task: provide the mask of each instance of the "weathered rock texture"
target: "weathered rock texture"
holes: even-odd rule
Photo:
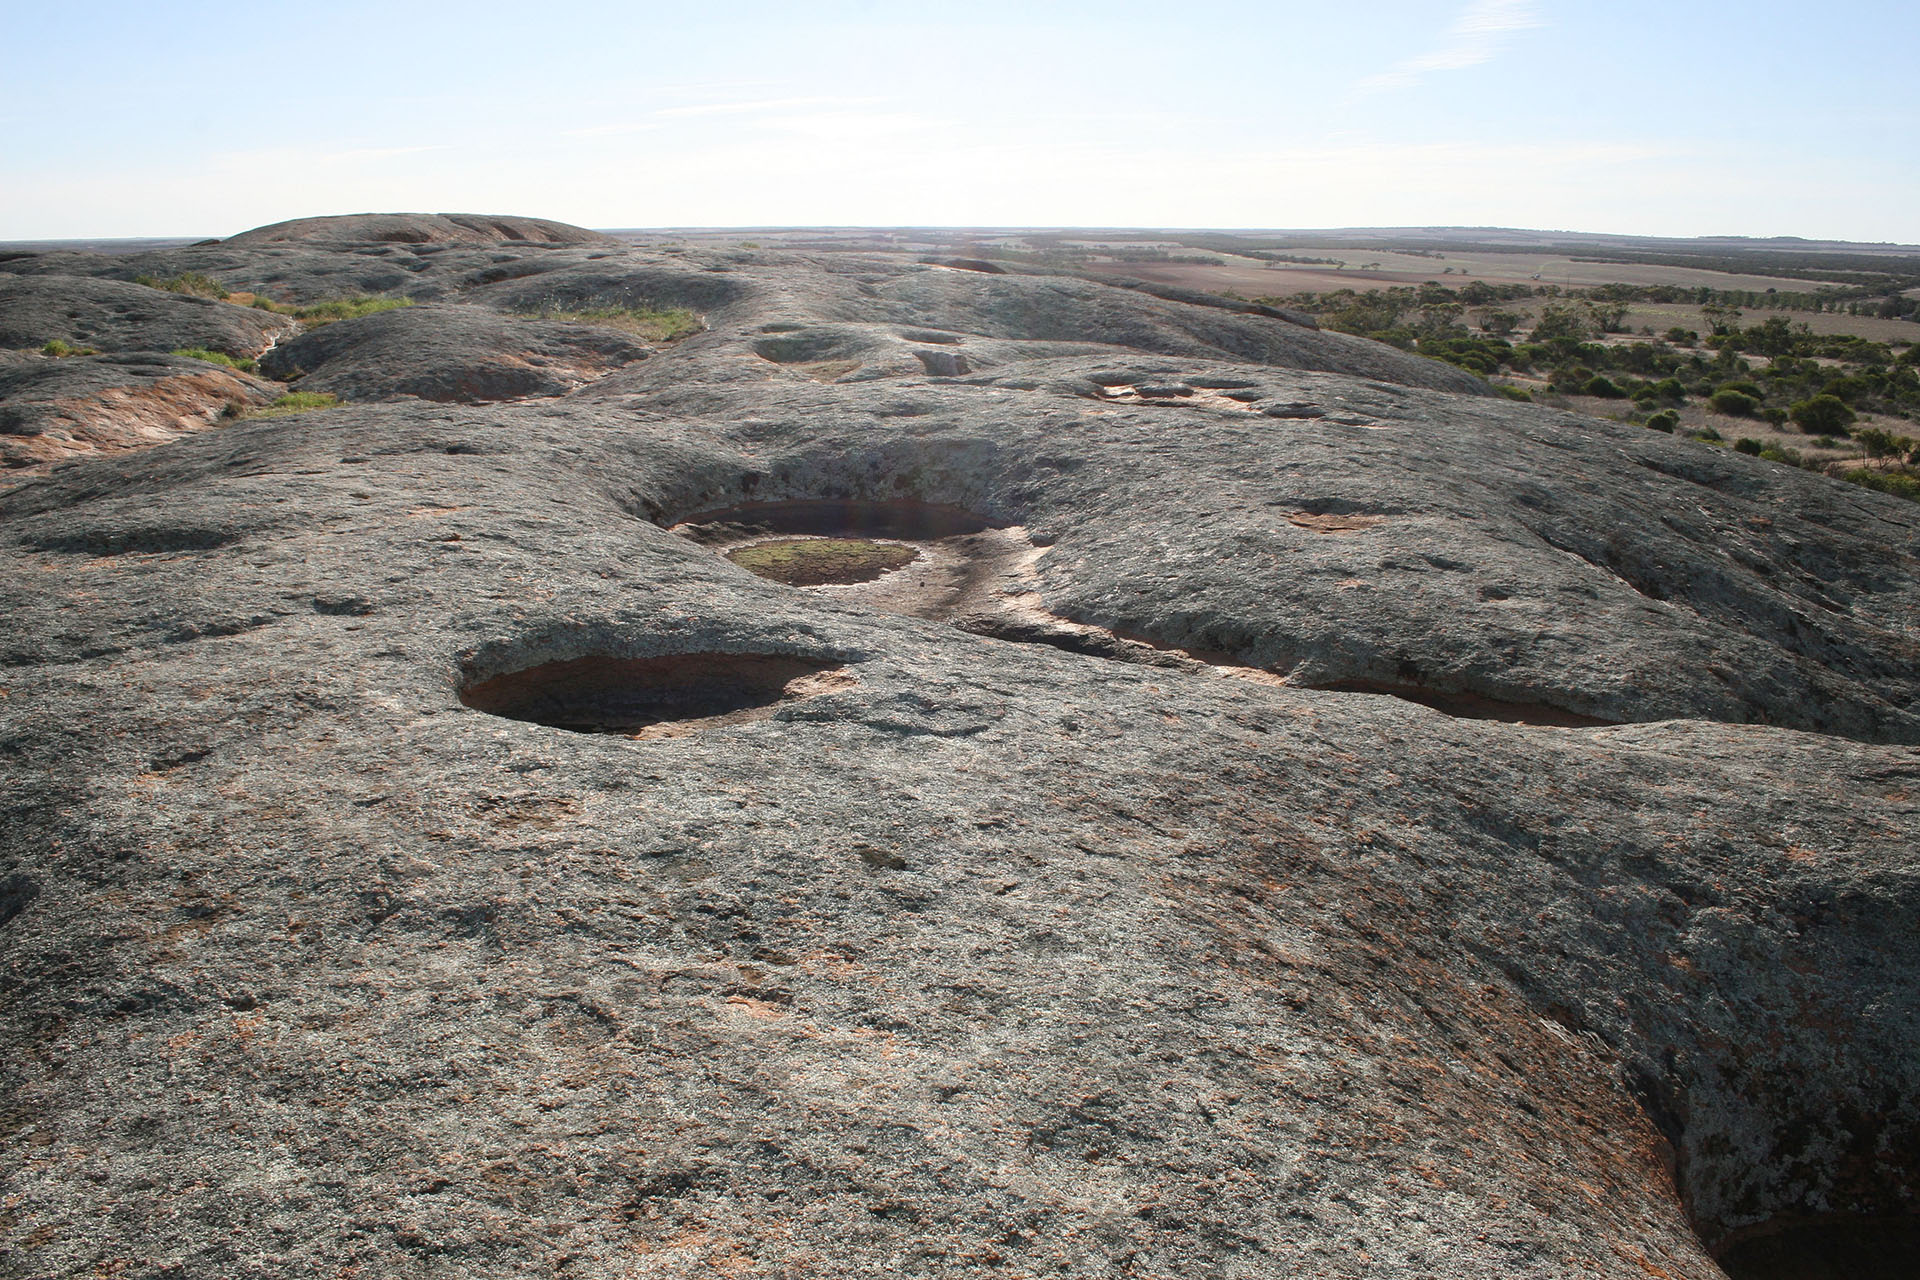
[[[484,407],[401,401],[239,422],[149,450],[43,470],[0,491],[0,1130],[0,1247],[16,1275],[1622,1277],[1774,1276],[1768,1256],[1907,1266],[1920,1157],[1920,780],[1915,509],[1890,498],[1640,429],[1502,402],[1451,369],[1283,320],[1045,277],[868,258],[526,247],[521,254],[405,247],[411,322],[547,302],[697,306],[709,328],[568,394]],[[736,530],[773,502],[928,546],[952,598],[936,610],[763,581],[675,524],[719,511]],[[250,249],[239,239],[158,259],[299,299],[388,288],[393,259],[309,240]],[[344,342],[325,373],[395,389],[419,371],[401,345]],[[1415,697],[1523,720],[1542,710],[1620,724],[1560,729],[1443,714]],[[920,351],[963,355],[966,372],[932,372]]]
[[[184,348],[213,350],[237,357],[255,357],[281,337],[297,331],[297,324],[284,316],[201,297],[187,296],[124,281],[50,275],[20,276],[0,275],[0,348],[36,348],[55,340],[105,351],[168,351]]]
[[[265,382],[217,364],[156,353],[134,353],[61,358],[15,358],[0,362],[0,472],[68,460],[77,456],[147,448],[214,425],[237,410],[267,404],[277,391]]]
[[[473,306],[445,305],[396,309],[321,327],[273,350],[261,364],[268,377],[300,380],[300,389],[333,393],[354,401],[414,397],[434,401],[474,403],[553,395],[570,390],[647,354],[644,343],[617,330],[581,324],[544,323]]]
[[[373,243],[432,244],[618,244],[613,238],[566,223],[523,217],[458,214],[358,214],[297,219],[261,227],[230,238],[227,244],[249,247],[290,243],[336,246]]]

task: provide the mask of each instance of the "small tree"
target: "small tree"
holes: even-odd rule
[[[1574,308],[1555,304],[1545,306],[1529,338],[1536,343],[1544,343],[1562,340],[1575,344],[1587,341],[1592,335],[1587,318]]]
[[[1899,438],[1886,431],[1876,428],[1867,428],[1854,433],[1853,438],[1868,458],[1878,459],[1894,455],[1902,451],[1899,447]]]
[[[1485,332],[1503,337],[1514,332],[1524,317],[1516,311],[1498,309],[1488,309],[1478,313],[1476,317]]]

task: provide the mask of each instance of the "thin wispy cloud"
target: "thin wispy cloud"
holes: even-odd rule
[[[791,98],[712,103],[658,109],[654,114],[661,117],[681,117],[775,112],[804,107],[863,105],[874,100],[840,97],[796,97]]]
[[[325,162],[344,162],[349,163],[367,160],[375,160],[449,150],[445,144],[383,147],[359,147],[327,153],[317,158]]]
[[[1355,87],[1359,95],[1412,86],[1433,72],[1462,70],[1488,62],[1498,55],[1512,33],[1544,25],[1533,0],[1473,0],[1449,28],[1445,42],[1435,49],[1407,59],[1388,70],[1362,79]]]

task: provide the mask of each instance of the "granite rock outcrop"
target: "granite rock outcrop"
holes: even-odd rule
[[[1459,370],[1278,317],[1052,276],[853,254],[628,247],[554,232],[470,239],[399,214],[316,234],[258,233],[128,261],[68,253],[0,262],[0,290],[197,271],[298,304],[383,291],[421,304],[283,339],[243,394],[333,388],[339,406],[284,416],[232,415],[156,447],[20,468],[0,489],[0,1249],[17,1275],[762,1276],[1678,1277],[1897,1276],[1914,1261],[1920,1135],[1920,537],[1910,503],[1680,438],[1499,399]],[[888,539],[921,554],[879,582],[791,588],[736,566],[726,547],[768,535]],[[691,307],[705,328],[668,344],[528,319],[529,310]],[[0,415],[59,398],[32,388],[115,359],[166,370],[171,330],[142,353],[0,363]],[[460,397],[467,347],[487,361],[595,354],[592,380],[556,376]]]

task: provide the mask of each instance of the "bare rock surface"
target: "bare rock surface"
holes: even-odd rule
[[[184,348],[211,350],[237,357],[253,358],[298,327],[284,316],[201,297],[187,296],[128,282],[55,275],[19,276],[0,275],[0,347],[38,348],[54,340],[107,352],[167,352]]]
[[[17,1275],[747,1276],[1718,1277],[1909,1275],[1920,1160],[1919,546],[1910,504],[1653,432],[1501,401],[1455,370],[1275,318],[1068,280],[857,257],[526,247],[522,264],[467,245],[329,246],[239,239],[157,256],[155,265],[319,291],[373,285],[401,253],[419,306],[314,332],[311,373],[392,393],[445,358],[430,330],[500,336],[532,304],[696,306],[708,328],[567,393],[485,405],[400,399],[229,425],[0,486],[0,1253]],[[754,576],[722,554],[732,540],[766,535],[879,537],[926,549],[897,582],[796,589]]]
[[[356,214],[296,219],[257,228],[227,239],[226,244],[241,247],[296,243],[332,246],[366,244],[619,244],[614,238],[569,224],[543,219],[510,216],[416,213],[412,214]]]
[[[472,306],[442,305],[401,308],[320,327],[274,349],[261,364],[268,377],[299,381],[300,389],[337,394],[352,400],[375,400],[409,396],[434,401],[476,403],[561,394],[647,355],[647,345],[619,330],[583,324],[549,323]]]
[[[39,467],[87,455],[142,449],[217,425],[226,414],[270,403],[279,390],[271,384],[218,364],[168,355],[139,353],[60,358],[32,357],[0,363],[0,471]]]

